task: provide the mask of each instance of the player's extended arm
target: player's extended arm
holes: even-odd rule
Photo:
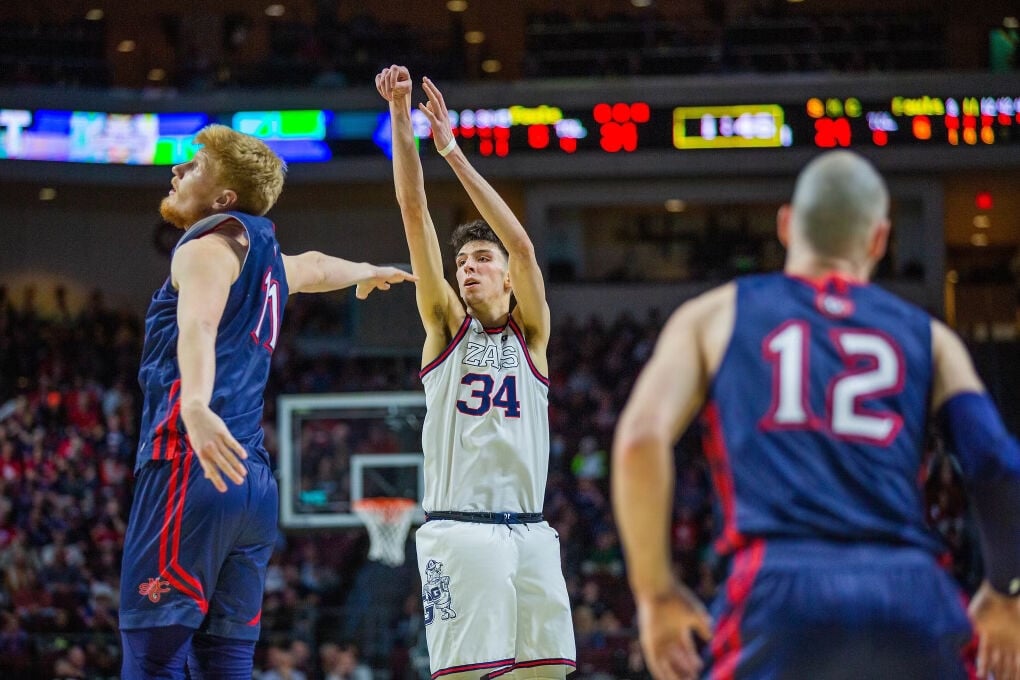
[[[426,77],[422,84],[429,101],[418,108],[430,119],[434,140],[438,149],[443,150],[454,143],[445,157],[482,217],[500,239],[508,251],[511,282],[517,303],[515,316],[524,328],[529,348],[541,350],[543,355],[550,334],[550,316],[541,269],[537,261],[534,246],[526,230],[503,199],[473,166],[455,142],[449,123],[449,115],[441,91]]]
[[[674,445],[704,403],[710,376],[718,365],[721,350],[713,348],[726,346],[732,325],[732,288],[724,286],[681,306],[665,325],[649,363],[642,370],[619,421],[614,438],[611,479],[613,507],[622,540],[630,583],[637,602],[642,646],[655,678],[695,677],[701,665],[690,632],[694,631],[707,640],[711,632],[711,621],[697,597],[675,579],[672,572],[669,543],[675,475]]]
[[[227,488],[222,478],[224,474],[236,484],[242,483],[247,470],[240,460],[247,457],[246,451],[229,432],[225,424],[209,407],[214,386],[216,367],[216,341],[218,328],[232,284],[240,273],[241,261],[236,250],[236,243],[226,234],[213,233],[184,244],[175,252],[171,267],[171,278],[179,293],[177,313],[178,330],[177,358],[181,379],[180,398],[181,414],[190,443],[203,468],[205,475],[219,491],[224,492]]]
[[[284,255],[283,260],[286,273],[289,292],[294,293],[306,292],[313,293],[334,291],[357,285],[356,296],[360,299],[365,299],[374,289],[388,290],[392,284],[416,280],[413,275],[398,268],[390,266],[379,266],[364,262],[354,262],[315,251],[310,251],[294,256]]]
[[[411,80],[406,68],[394,65],[376,75],[376,86],[381,96],[389,102],[392,127],[393,165],[395,191],[401,213],[413,271],[418,277],[416,288],[416,300],[427,335],[427,345],[434,345],[433,350],[425,349],[430,359],[441,351],[463,318],[464,310],[457,295],[444,277],[441,248],[427,205],[422,168],[416,145],[410,116]]]
[[[986,579],[972,601],[970,613],[979,636],[978,673],[983,678],[990,672],[995,677],[1020,677],[1020,445],[1006,430],[998,412],[977,375],[964,345],[956,335],[941,323],[932,321],[932,338],[935,373],[932,404],[938,415],[938,421],[959,464],[978,524],[986,567]]]

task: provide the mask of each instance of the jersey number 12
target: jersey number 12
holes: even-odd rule
[[[763,350],[766,360],[773,365],[772,401],[769,411],[760,424],[766,430],[826,430],[838,438],[870,444],[887,445],[895,438],[902,426],[902,417],[891,411],[868,410],[862,406],[865,401],[896,394],[902,391],[904,384],[904,370],[902,352],[893,339],[875,331],[856,329],[835,329],[830,332],[830,337],[846,368],[830,380],[826,390],[826,413],[822,418],[813,413],[808,397],[810,330],[808,324],[798,321],[791,321],[779,327],[763,341]]]

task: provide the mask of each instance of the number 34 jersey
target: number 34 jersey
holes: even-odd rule
[[[512,317],[505,327],[489,329],[468,315],[445,351],[420,371],[426,395],[426,414],[422,437],[425,490],[423,505],[425,511],[542,512],[548,469],[549,439],[548,404],[548,379],[537,371],[529,354],[523,333]]]
[[[268,456],[262,447],[263,433],[262,428],[263,396],[288,294],[288,289],[281,252],[275,236],[275,227],[269,219],[238,212],[228,212],[200,220],[183,234],[174,252],[187,242],[207,235],[230,220],[236,221],[244,227],[250,245],[238,278],[231,286],[216,336],[216,374],[210,408],[221,417],[235,438],[268,465]],[[178,327],[177,320],[178,293],[169,277],[154,294],[145,318],[145,339],[138,378],[144,397],[136,470],[150,460],[170,460],[184,453],[188,447],[180,412],[180,373],[177,358]]]
[[[834,276],[812,281],[777,273],[737,279],[734,333],[711,385],[703,414],[705,448],[722,511],[723,526],[718,548],[730,552],[751,537],[807,537],[843,541],[864,541],[915,545],[936,552],[942,548],[925,523],[920,473],[925,460],[926,429],[932,379],[930,316],[878,287]]]

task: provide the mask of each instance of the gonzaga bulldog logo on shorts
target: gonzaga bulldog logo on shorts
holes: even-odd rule
[[[428,560],[425,571],[426,578],[423,588],[422,596],[424,613],[425,625],[430,625],[435,619],[435,611],[439,610],[441,621],[455,618],[457,614],[452,607],[452,598],[450,586],[450,577],[442,575],[443,563],[433,560]]]

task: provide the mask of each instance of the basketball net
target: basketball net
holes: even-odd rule
[[[394,567],[402,565],[405,560],[405,542],[417,503],[407,498],[376,497],[357,500],[353,504],[353,509],[366,526],[370,537],[369,559]]]

